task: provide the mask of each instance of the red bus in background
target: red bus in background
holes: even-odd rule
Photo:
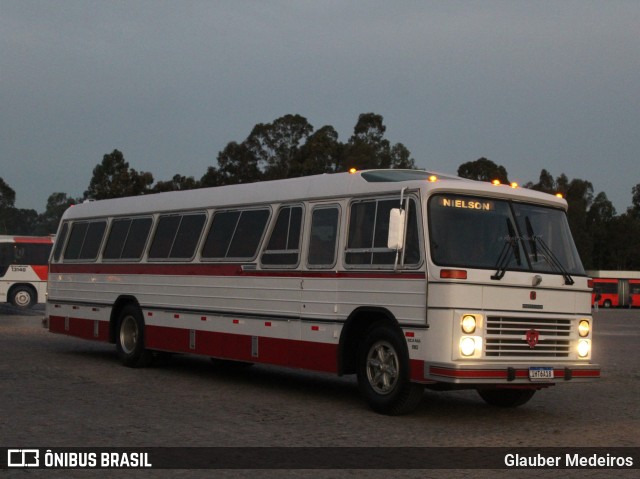
[[[48,271],[48,261],[54,238],[50,236],[42,237],[12,236],[0,235],[0,302],[8,302],[21,309],[28,309],[36,304],[45,302]]]
[[[616,307],[640,307],[640,272],[626,271],[590,271],[586,273],[593,277],[592,307],[597,303],[599,307],[609,308]]]

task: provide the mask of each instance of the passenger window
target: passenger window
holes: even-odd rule
[[[137,218],[132,221],[128,233],[128,235],[121,254],[121,259],[139,259],[142,257],[152,224],[152,218]]]
[[[318,207],[313,210],[311,222],[308,257],[308,263],[310,267],[331,267],[335,264],[336,258],[336,248],[339,218],[339,209],[336,207]]]
[[[202,258],[221,260],[226,259],[251,260],[255,257],[269,217],[269,209],[262,209],[258,210],[251,210],[218,212],[214,214],[213,220],[202,250]]]
[[[149,253],[149,259],[189,259],[194,256],[196,247],[199,240],[206,217],[204,214],[193,214],[189,215],[166,215],[160,217],[154,238]]]
[[[64,258],[71,260],[83,259],[90,260],[97,258],[100,247],[106,226],[106,221],[96,221],[90,222],[75,223],[72,228],[70,236],[69,243],[66,248]]]
[[[114,220],[109,234],[103,255],[103,259],[120,259],[139,260],[142,256],[152,223],[151,218],[137,218],[135,219],[122,219]]]
[[[368,200],[352,204],[349,226],[349,235],[345,259],[346,265],[361,266],[389,266],[395,263],[396,254],[395,250],[390,250],[387,246],[387,242],[389,227],[389,216],[392,208],[397,208],[399,204],[398,198],[390,200]],[[415,201],[410,200],[406,239],[404,255],[406,265],[418,264],[420,260],[420,250]]]
[[[265,265],[271,265],[294,266],[298,264],[300,251],[300,242],[302,218],[302,207],[298,206],[288,206],[280,209],[277,219],[266,248],[262,255],[261,262]]]
[[[63,225],[60,233],[56,239],[54,254],[54,260],[57,261],[59,260],[62,252],[62,248],[65,242],[68,231],[69,224],[66,221]]]

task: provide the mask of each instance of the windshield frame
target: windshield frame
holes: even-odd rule
[[[427,246],[431,262],[438,266],[494,271],[492,279],[501,279],[506,271],[561,275],[570,279],[571,275],[586,276],[569,227],[566,212],[563,208],[512,199],[452,192],[438,192],[429,197],[427,203],[427,226],[429,242]]]

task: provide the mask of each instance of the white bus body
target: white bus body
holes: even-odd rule
[[[475,388],[490,405],[515,406],[524,403],[539,389],[556,384],[590,380],[600,377],[599,367],[591,363],[592,322],[588,280],[575,250],[565,217],[566,201],[550,195],[413,170],[372,170],[98,201],[73,206],[63,215],[51,260],[46,320],[51,332],[115,343],[125,366],[142,366],[158,351],[192,353],[226,360],[271,364],[339,374],[357,373],[360,390],[374,410],[391,415],[409,411],[419,403],[424,386],[441,389]],[[403,242],[397,250],[388,246],[397,239]],[[389,222],[401,226],[389,235]]]
[[[47,275],[48,277],[48,260],[53,242],[53,237],[14,236],[0,235],[0,297],[3,302],[8,302],[21,309],[28,309],[36,304],[45,302]]]

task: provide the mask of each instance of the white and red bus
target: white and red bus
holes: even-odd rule
[[[420,402],[425,387],[440,389],[474,388],[490,405],[515,406],[525,403],[541,388],[592,380],[600,376],[599,366],[591,363],[592,325],[589,282],[575,248],[566,219],[566,201],[547,194],[414,170],[372,170],[98,201],[71,207],[62,217],[51,261],[45,323],[51,332],[114,343],[125,366],[147,365],[156,352],[190,353],[229,361],[269,364],[344,375],[356,373],[361,394],[375,411],[388,414],[408,412]]]
[[[36,304],[45,302],[47,275],[48,277],[48,261],[53,243],[53,237],[15,236],[0,235],[0,297],[3,302],[8,302],[21,309],[28,309]]]

